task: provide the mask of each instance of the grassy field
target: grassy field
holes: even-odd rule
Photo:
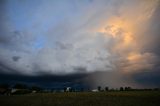
[[[60,93],[44,93],[34,94],[20,95],[4,96],[0,96],[0,106],[160,106],[160,91],[121,91],[116,92],[94,92],[96,93],[90,92],[84,92]]]

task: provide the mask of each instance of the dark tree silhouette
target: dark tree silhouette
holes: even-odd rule
[[[124,88],[122,87],[120,87],[120,91],[124,91]]]
[[[130,87],[125,87],[125,91],[129,91],[133,89]]]
[[[67,89],[66,87],[63,88],[64,90],[65,93]]]
[[[101,91],[101,86],[99,86],[97,87],[98,91]]]
[[[105,87],[105,91],[108,91],[109,89],[109,87]]]

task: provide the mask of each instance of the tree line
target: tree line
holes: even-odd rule
[[[5,95],[16,94],[20,94],[35,93],[41,93],[56,92],[98,92],[113,91],[151,91],[155,90],[153,91],[157,90],[156,91],[160,90],[160,88],[146,89],[136,89],[129,87],[112,88],[109,88],[107,85],[106,87],[102,89],[102,87],[101,86],[97,86],[97,88],[93,90],[88,88],[88,89],[82,87],[80,88],[69,87],[57,88],[51,88],[47,89],[40,87],[36,85],[28,86],[26,84],[18,83],[13,85],[5,84],[0,84],[0,95]]]

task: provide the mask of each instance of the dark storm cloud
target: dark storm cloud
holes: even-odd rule
[[[88,86],[84,84],[84,79],[83,81],[84,76],[88,76],[85,74],[75,74],[64,76],[47,75],[35,76],[27,76],[21,75],[11,74],[13,75],[9,74],[0,74],[0,83],[5,83],[3,82],[10,84],[22,83],[30,85],[38,85],[43,87],[54,88],[61,88],[69,86],[78,88],[82,87],[86,87]]]
[[[65,82],[70,82],[74,81],[79,80],[85,76],[87,76],[87,74],[75,74],[62,76],[50,75],[33,76],[18,75],[14,74],[0,74],[1,78],[1,80],[7,80],[11,81],[9,80],[22,81],[30,82],[34,81],[47,82],[62,82],[67,81]]]
[[[159,71],[160,67],[156,69],[159,69],[157,70],[156,70],[148,72],[142,72],[133,74],[133,76],[132,76],[135,81],[136,82],[140,85],[144,87],[149,87],[147,88],[154,87],[160,87],[160,73],[159,75],[160,72]]]

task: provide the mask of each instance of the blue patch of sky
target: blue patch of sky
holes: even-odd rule
[[[32,49],[34,50],[38,50],[42,49],[45,45],[46,40],[44,36],[42,35],[38,36],[37,38],[33,43]]]
[[[34,2],[27,2],[24,0],[18,0],[20,1],[14,0],[12,0],[7,3],[8,15],[14,27],[18,30],[22,30],[28,27],[31,27],[29,26],[33,23],[32,20],[33,22],[32,17],[33,7],[36,8],[36,4],[35,6],[36,1]]]

